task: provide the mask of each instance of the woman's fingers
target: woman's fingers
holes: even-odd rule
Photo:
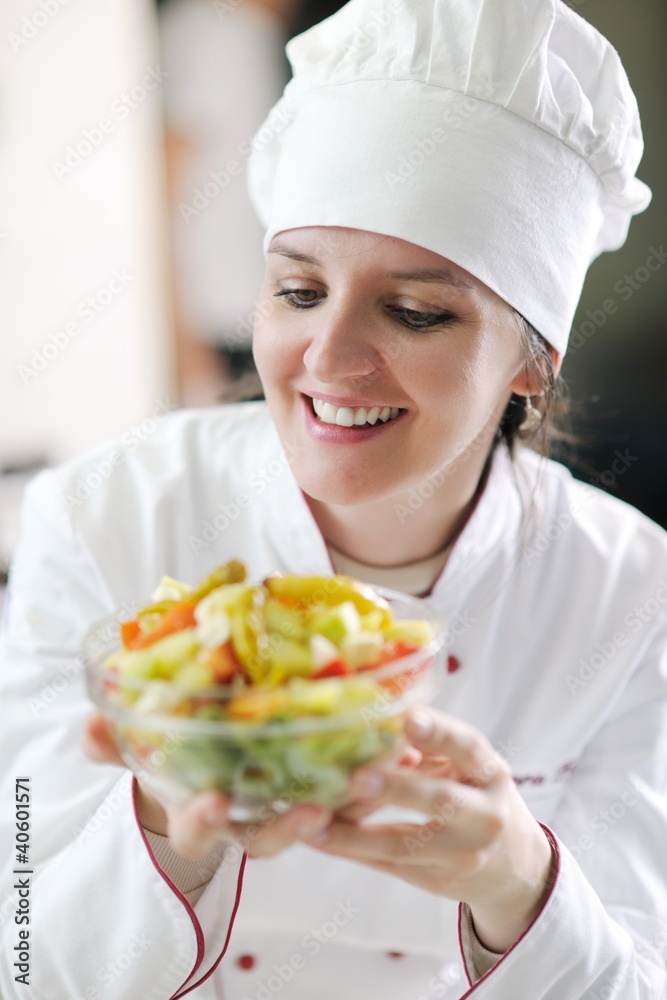
[[[86,719],[84,733],[82,739],[82,746],[86,754],[95,762],[116,764],[121,766],[125,766],[124,762],[113,737],[113,726],[101,713],[94,713]]]
[[[145,791],[139,782],[137,802],[145,827],[168,836],[175,850],[188,858],[201,857],[209,851],[218,839],[233,842],[257,857],[274,855],[299,840],[304,834],[326,826],[330,821],[332,812],[312,804],[299,804],[283,814],[266,813],[261,823],[239,823],[229,820],[230,801],[225,796],[209,792],[196,794],[184,803],[176,803]],[[82,743],[84,751],[95,762],[125,765],[113,737],[113,724],[100,713],[94,713],[86,720]]]
[[[232,832],[236,840],[253,857],[271,857],[307,836],[313,836],[328,826],[332,818],[332,811],[313,804],[296,805],[285,813],[258,825],[248,824],[232,824]]]
[[[406,721],[406,735],[423,754],[449,758],[451,767],[460,773],[463,781],[481,787],[489,786],[500,778],[510,776],[508,764],[493,748],[483,735],[468,723],[421,705],[409,712]]]
[[[261,823],[240,823],[229,820],[230,800],[223,796],[205,793],[194,796],[184,804],[164,803],[168,825],[168,834],[176,851],[190,858],[199,857],[208,852],[216,841],[221,839],[233,843],[254,857],[270,857],[289,847],[305,835],[309,835],[329,824],[331,817],[331,812],[315,805],[299,805],[280,815],[274,814],[264,817]]]

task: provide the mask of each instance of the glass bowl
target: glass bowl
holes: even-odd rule
[[[155,712],[150,707],[149,689],[166,682],[132,677],[104,668],[108,657],[120,648],[118,625],[128,615],[116,612],[96,623],[84,636],[83,647],[87,688],[93,703],[113,723],[116,741],[124,761],[150,792],[180,803],[199,791],[218,791],[232,799],[232,819],[261,821],[300,802],[311,802],[338,809],[349,801],[347,786],[350,772],[361,764],[391,762],[400,758],[404,744],[404,714],[410,705],[431,700],[444,678],[445,627],[440,613],[426,601],[385,588],[369,587],[375,594],[389,602],[395,620],[420,619],[430,622],[435,639],[411,653],[374,668],[343,677],[304,682],[310,690],[317,688],[318,697],[342,691],[346,703],[355,703],[353,685],[363,679],[364,703],[338,714],[322,714],[321,706],[294,718],[256,722],[215,718],[236,690],[225,684],[194,691],[169,683],[174,708],[165,707],[163,696]],[[377,686],[372,701],[368,702],[368,681]],[[132,707],[141,699],[141,713]]]

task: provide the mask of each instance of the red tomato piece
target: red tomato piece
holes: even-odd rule
[[[351,668],[341,657],[327,664],[311,675],[311,679],[321,679],[348,675],[352,672]]]

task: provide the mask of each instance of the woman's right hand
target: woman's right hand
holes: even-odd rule
[[[230,800],[221,794],[207,792],[194,794],[186,803],[178,804],[150,793],[137,781],[136,805],[140,823],[144,829],[169,837],[174,850],[187,858],[197,858],[208,852],[218,839],[238,844],[244,850],[248,850],[252,857],[271,857],[304,837],[328,826],[332,816],[331,811],[311,803],[297,804],[281,815],[273,814],[268,821],[260,824],[234,822],[228,819]],[[100,713],[95,713],[87,719],[82,743],[85,752],[94,761],[126,766],[115,743],[112,724]]]

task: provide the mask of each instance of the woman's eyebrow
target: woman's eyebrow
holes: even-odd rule
[[[474,286],[448,269],[421,268],[414,270],[389,272],[386,276],[394,279],[412,281],[445,283],[454,287],[473,290]],[[268,253],[276,253],[296,261],[316,266],[321,266],[321,262],[311,255],[294,250],[284,243],[274,240],[268,249]]]

